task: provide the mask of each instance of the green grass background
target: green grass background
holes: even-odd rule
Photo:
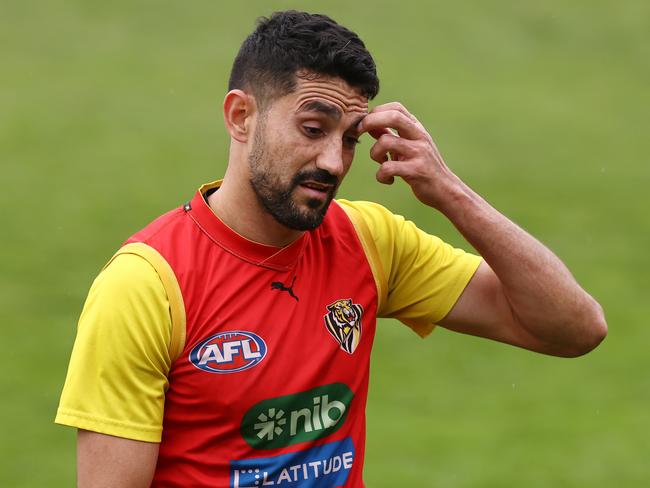
[[[611,333],[598,350],[578,360],[552,358],[440,330],[423,342],[395,321],[380,322],[373,356],[365,476],[368,487],[650,487],[650,430],[649,291],[650,3],[643,1],[567,1],[521,2],[513,0],[456,2],[388,1],[249,2],[115,0],[110,2],[83,0],[53,1],[4,0],[0,6],[0,315],[0,487],[62,487],[74,484],[74,432],[52,424],[82,302],[94,275],[121,242],[155,216],[187,200],[200,183],[222,176],[228,150],[220,109],[232,58],[257,16],[288,7],[326,12],[358,32],[376,57],[383,86],[376,103],[400,99],[429,128],[450,166],[490,202],[553,248],[606,310]],[[374,181],[374,164],[366,154],[371,142],[365,139],[340,196],[379,201],[456,245],[465,245],[449,223],[413,198],[404,183],[385,188]]]

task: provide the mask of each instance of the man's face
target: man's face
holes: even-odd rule
[[[274,101],[258,117],[251,150],[248,159],[251,184],[261,204],[281,224],[294,230],[312,230],[321,224],[328,207],[351,164],[358,136],[357,124],[368,112],[367,99],[341,79],[325,77],[299,77],[295,91]]]

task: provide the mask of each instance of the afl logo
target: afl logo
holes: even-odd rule
[[[230,331],[216,334],[202,341],[191,350],[189,357],[190,362],[197,368],[207,372],[223,374],[239,372],[253,367],[261,362],[266,355],[267,351],[266,345],[262,338],[250,332],[242,331]]]

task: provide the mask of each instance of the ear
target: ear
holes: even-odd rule
[[[242,143],[246,143],[250,135],[252,126],[252,119],[257,109],[255,99],[250,95],[239,89],[235,89],[228,92],[225,97],[223,107],[224,120],[227,130],[232,138]]]

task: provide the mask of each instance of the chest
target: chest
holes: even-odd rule
[[[178,403],[192,406],[195,412],[206,411],[227,418],[239,417],[254,405],[276,398],[299,403],[293,410],[310,409],[313,418],[322,420],[322,415],[312,413],[342,396],[354,396],[366,387],[370,353],[374,335],[377,297],[374,279],[361,248],[349,243],[315,243],[306,247],[292,267],[280,270],[245,262],[229,253],[218,250],[184,271],[180,279],[187,315],[186,346],[182,356],[174,363],[170,376],[169,397]],[[305,392],[310,392],[302,399],[295,396]]]

